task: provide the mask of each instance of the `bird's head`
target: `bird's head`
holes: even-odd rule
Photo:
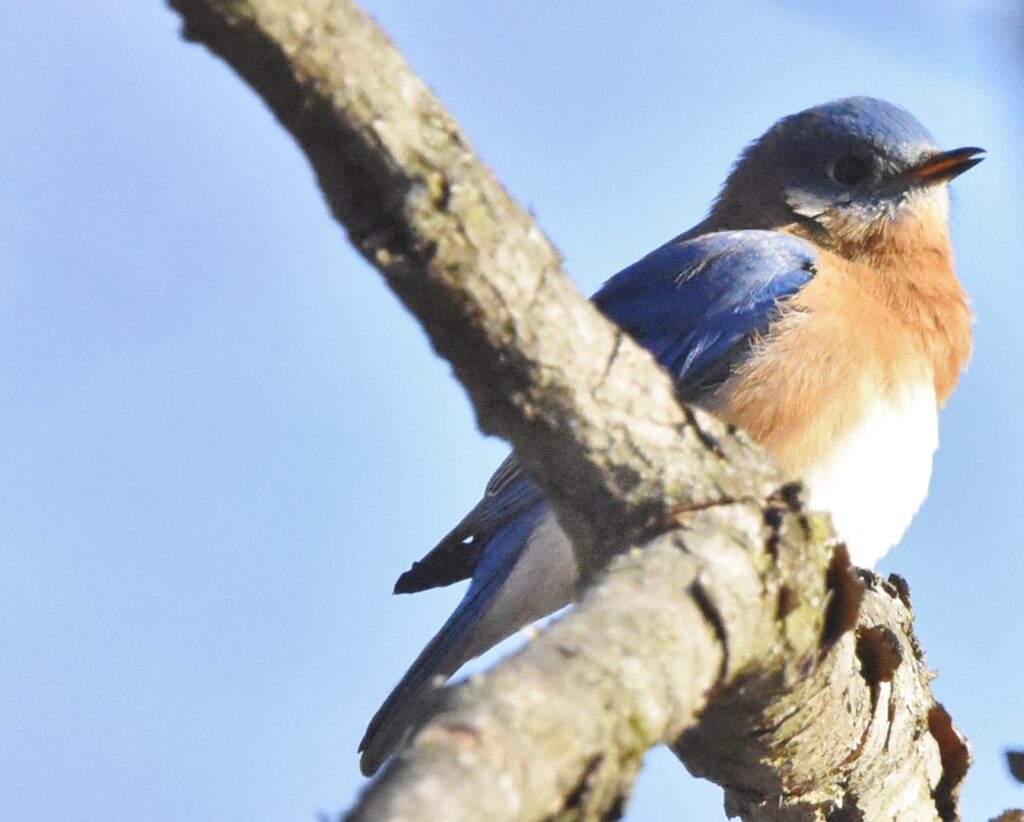
[[[744,152],[730,175],[708,219],[717,228],[752,228],[775,229],[787,227],[849,258],[858,259],[876,251],[880,240],[898,243],[901,236],[938,232],[935,240],[946,242],[948,210],[947,182],[980,162],[982,150],[973,146],[942,152],[926,129],[908,111],[885,101],[868,97],[852,97],[826,103],[781,119]]]

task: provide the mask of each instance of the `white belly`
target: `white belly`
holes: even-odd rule
[[[929,381],[893,396],[878,398],[869,403],[865,416],[836,440],[830,451],[807,471],[804,478],[809,490],[811,508],[830,512],[838,535],[847,543],[854,564],[865,567],[872,567],[902,536],[927,494],[934,452],[938,447],[937,404],[933,384]]]

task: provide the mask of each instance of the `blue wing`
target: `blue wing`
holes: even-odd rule
[[[780,302],[797,292],[813,277],[817,256],[813,246],[799,238],[775,232],[747,230],[713,233],[664,245],[610,279],[593,299],[599,308],[644,347],[669,371],[681,400],[698,403],[724,381],[749,350],[752,339],[766,331]]]
[[[593,298],[600,309],[653,354],[671,375],[681,400],[698,403],[717,387],[746,356],[753,339],[766,331],[781,302],[796,293],[813,277],[817,257],[810,243],[781,233],[749,230],[714,233],[666,244],[611,278]],[[372,720],[360,746],[364,773],[372,773],[428,711],[437,678],[447,678],[484,645],[496,643],[534,619],[529,608],[492,607],[519,561],[530,538],[548,508],[542,494],[510,456],[494,475],[481,502],[422,560],[399,578],[395,592],[411,592],[474,577],[460,605],[415,661]],[[530,562],[563,562],[558,550],[531,551]],[[537,568],[537,579],[558,569]]]
[[[599,309],[651,352],[672,376],[680,399],[698,404],[718,386],[746,354],[753,338],[767,329],[779,302],[795,293],[812,278],[817,257],[812,245],[798,238],[776,232],[747,230],[712,233],[689,240],[673,240],[612,277],[593,298]],[[395,593],[411,593],[460,581],[472,576],[483,551],[493,535],[544,497],[510,456],[492,476],[482,500],[437,546],[398,579]]]

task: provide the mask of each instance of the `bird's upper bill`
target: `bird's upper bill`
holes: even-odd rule
[[[973,167],[983,160],[984,149],[976,147],[964,147],[956,149],[932,154],[907,172],[904,176],[907,182],[914,183],[918,185],[930,185],[942,182],[947,182]]]

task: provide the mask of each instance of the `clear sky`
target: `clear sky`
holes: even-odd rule
[[[354,750],[370,714],[460,596],[457,590],[391,598],[391,584],[471,506],[506,446],[480,437],[463,393],[416,326],[329,218],[304,159],[258,99],[220,62],[178,38],[176,17],[160,3],[9,4],[0,51],[0,758],[0,815],[6,820],[304,820],[348,806],[361,784]],[[953,227],[961,275],[975,301],[977,344],[970,371],[944,413],[931,496],[903,542],[882,565],[908,577],[937,695],[972,741],[976,760],[964,797],[965,819],[983,819],[1024,799],[1005,771],[1002,748],[1024,744],[1021,630],[1024,363],[1019,332],[1022,301],[1021,98],[1024,56],[1005,2],[869,2],[840,6],[805,2],[422,2],[376,0],[367,4],[462,123],[479,152],[564,252],[567,269],[586,293],[627,263],[699,220],[738,151],[781,115],[839,96],[868,93],[904,104],[947,146],[984,145],[990,158],[955,183]],[[629,819],[721,819],[720,790],[693,780],[662,750],[648,758]]]

